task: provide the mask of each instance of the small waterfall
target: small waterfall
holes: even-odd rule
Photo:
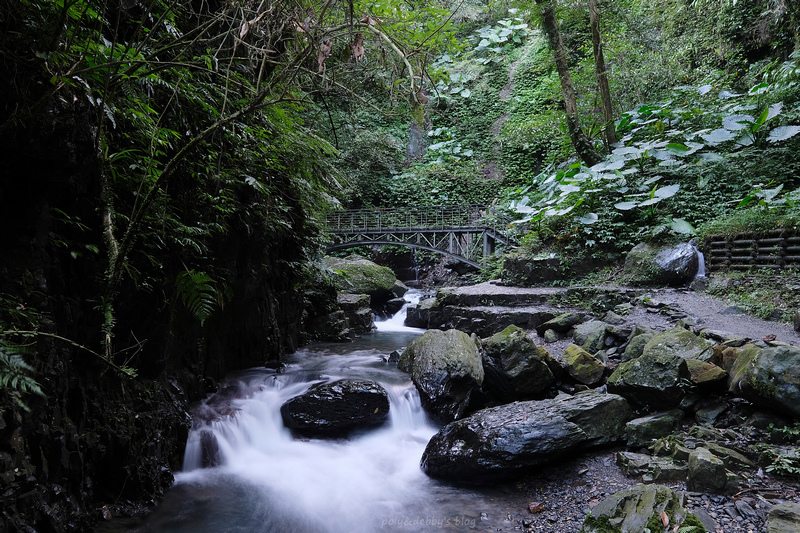
[[[343,440],[295,439],[282,424],[280,406],[290,398],[302,393],[315,381],[299,381],[309,376],[306,361],[282,374],[262,375],[261,379],[250,377],[235,398],[210,398],[199,410],[206,419],[196,421],[187,443],[183,472],[176,475],[176,487],[185,487],[182,491],[201,495],[210,490],[214,497],[203,505],[220,505],[225,512],[214,510],[213,517],[235,516],[238,523],[188,525],[186,531],[252,530],[271,532],[290,531],[324,533],[347,531],[368,533],[379,529],[379,524],[419,500],[429,483],[419,467],[419,459],[428,440],[436,431],[422,408],[419,395],[406,376],[384,363],[374,353],[369,356],[343,357],[335,355],[324,357],[328,379],[335,379],[344,365],[367,379],[375,379],[386,389],[390,403],[390,421],[383,428]],[[259,509],[269,509],[269,516],[262,524]],[[212,456],[216,458],[216,466],[202,464]],[[307,363],[320,365],[319,353]],[[375,378],[385,373],[387,381]]]
[[[381,332],[415,332],[422,333],[426,330],[416,328],[405,327],[404,323],[407,315],[407,309],[409,305],[416,305],[421,300],[423,293],[415,289],[411,289],[403,296],[406,302],[400,310],[393,316],[387,320],[375,322],[376,329]]]
[[[698,256],[698,269],[694,279],[702,278],[706,278],[706,268],[704,254],[699,249],[693,241],[692,246],[695,250]]]

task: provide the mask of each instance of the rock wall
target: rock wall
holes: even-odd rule
[[[201,326],[169,292],[168,275],[163,273],[164,287],[142,288],[133,273],[120,288],[116,309],[116,347],[131,349],[118,355],[115,362],[137,368],[137,378],[127,378],[87,349],[100,352],[102,317],[98,309],[103,269],[102,253],[93,252],[86,244],[101,246],[98,164],[94,157],[93,124],[78,108],[44,111],[32,119],[27,129],[0,135],[0,151],[5,167],[0,193],[0,322],[46,334],[28,339],[30,353],[25,356],[45,396],[23,395],[28,411],[18,404],[7,389],[0,389],[0,531],[87,531],[100,518],[130,513],[157,501],[172,481],[172,472],[180,468],[189,424],[188,405],[214,390],[216,381],[233,369],[263,364],[297,348],[304,316],[303,274],[293,265],[302,258],[300,246],[290,233],[265,245],[257,237],[234,228],[223,242],[211,243],[210,260],[229,273],[230,296],[223,308]],[[335,290],[314,301],[322,311],[325,298],[335,299]]]

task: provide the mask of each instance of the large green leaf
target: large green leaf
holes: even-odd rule
[[[624,201],[626,202],[621,202],[614,205],[615,208],[621,210],[630,210],[640,205],[636,202],[632,201]]]
[[[665,199],[669,198],[673,196],[677,193],[680,188],[680,184],[672,184],[674,185],[665,186],[658,189],[654,191],[654,196],[660,199]]]
[[[736,134],[735,133],[724,128],[720,128],[709,132],[704,133],[700,133],[700,135],[707,143],[711,145],[716,145],[728,141],[732,140],[736,138]]]
[[[575,217],[578,221],[586,225],[590,225],[596,223],[599,219],[598,215],[592,212],[580,217]]]
[[[783,141],[795,136],[800,132],[800,126],[781,126],[775,128],[771,130],[766,140],[772,143]]]
[[[681,234],[695,234],[695,229],[690,223],[683,219],[679,218],[673,218],[670,227],[674,232]]]
[[[725,129],[732,131],[738,131],[749,128],[749,124],[755,122],[755,118],[749,115],[741,114],[725,116],[722,122]]]

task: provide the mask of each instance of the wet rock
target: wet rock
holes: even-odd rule
[[[688,468],[685,463],[679,464],[675,462],[672,458],[664,457],[653,457],[649,455],[630,452],[619,452],[617,455],[617,463],[620,467],[625,475],[629,477],[640,477],[647,482],[662,482],[681,481],[687,478]]]
[[[709,341],[702,339],[696,335],[680,326],[676,326],[668,330],[659,333],[653,336],[644,347],[643,354],[654,353],[661,355],[673,354],[684,359],[700,359],[698,360],[710,359],[713,353],[710,349],[713,344]]]
[[[623,396],[637,406],[650,409],[668,409],[678,405],[685,392],[684,388],[689,376],[687,365],[685,360],[673,354],[659,354],[654,351],[643,355],[637,359],[620,364],[608,379],[607,383],[609,391]]]
[[[607,366],[590,353],[575,344],[571,344],[566,348],[562,359],[564,363],[566,372],[574,379],[580,383],[590,386],[597,385],[601,381]]]
[[[580,533],[605,533],[612,531],[623,533],[640,533],[647,530],[654,531],[663,531],[667,526],[676,527],[700,524],[698,519],[684,508],[685,496],[682,492],[675,492],[665,486],[639,484],[616,493],[604,500],[593,509],[591,515],[584,520]]]
[[[387,315],[391,316],[397,313],[407,302],[401,297],[389,299],[384,305],[384,308]]]
[[[651,340],[655,333],[641,333],[637,335],[635,330],[630,340],[625,348],[621,358],[623,362],[626,362],[637,358],[642,355],[645,345]]]
[[[436,416],[444,421],[451,421],[461,417],[465,413],[472,395],[480,389],[484,379],[484,371],[476,344],[467,334],[457,330],[440,331],[436,330],[428,330],[410,344],[403,352],[398,363],[398,368],[411,374],[412,380],[418,389],[423,404]]]
[[[370,296],[365,294],[352,294],[339,292],[337,296],[337,303],[347,318],[347,324],[352,331],[359,334],[368,333],[374,328],[373,314],[370,306],[371,304]]]
[[[603,322],[613,325],[617,325],[617,326],[621,325],[625,323],[625,319],[621,316],[613,311],[608,311],[604,317]]]
[[[554,281],[563,277],[563,268],[560,258],[553,254],[545,256],[533,256],[523,253],[512,253],[505,256],[503,264],[502,279],[508,283],[520,286],[530,286]]]
[[[543,323],[536,327],[537,334],[542,337],[547,329],[551,329],[558,333],[565,334],[582,321],[582,316],[577,313],[563,313]]]
[[[371,298],[371,304],[373,308],[378,308],[386,301],[394,297],[392,291],[395,287],[396,278],[393,271],[389,267],[384,267],[357,255],[352,255],[345,258],[326,256],[323,260],[329,269],[334,272],[333,281],[338,291],[353,294],[369,294]]]
[[[773,506],[768,515],[765,527],[766,533],[795,533],[800,530],[800,503],[790,502],[784,502]]]
[[[691,491],[719,494],[732,494],[738,490],[736,475],[727,470],[723,461],[706,448],[697,448],[689,454],[688,464],[689,468],[687,480],[687,489]]]
[[[557,342],[564,337],[552,329],[547,329],[544,333],[543,339],[545,343],[551,344]]]
[[[333,438],[345,437],[355,431],[370,429],[384,424],[388,417],[389,405],[387,392],[377,383],[365,380],[340,380],[333,382],[314,385],[305,393],[289,400],[281,406],[281,413],[285,426],[298,434],[310,437]]]
[[[350,323],[345,310],[340,309],[325,315],[314,317],[307,326],[308,331],[313,334],[315,339],[322,339],[330,341],[347,341],[351,340],[351,336]],[[371,311],[369,312],[370,322],[372,321]]]
[[[770,347],[762,350],[753,349],[743,351],[736,360],[731,370],[730,391],[737,394],[757,404],[765,406],[796,418],[800,416],[800,348],[793,346]]]
[[[408,292],[409,288],[405,284],[396,279],[391,289],[391,293],[397,298],[401,298]]]
[[[410,327],[414,327],[428,329],[439,328],[443,323],[443,319],[441,310],[435,298],[428,298],[421,301],[416,305],[410,305],[407,309],[407,315],[403,325]]]
[[[449,329],[457,329],[469,334],[474,333],[482,337],[488,337],[495,334],[512,325],[526,329],[533,329],[543,322],[552,318],[553,314],[549,312],[535,309],[522,309],[510,307],[494,307],[490,306],[468,307],[447,306],[442,309],[443,324]]]
[[[698,405],[695,411],[695,419],[698,424],[714,425],[721,414],[730,408],[730,406],[727,402],[721,401],[705,401]]]
[[[209,431],[203,431],[200,436],[201,454],[201,466],[204,468],[214,467],[220,465],[221,459],[218,441],[213,433]]]
[[[501,332],[494,335],[483,342],[483,364],[485,372],[485,386],[493,394],[506,401],[541,398],[548,389],[554,385],[556,378],[552,369],[559,369],[558,363],[543,347],[537,346],[524,330],[515,326],[509,326]]]
[[[724,388],[727,383],[728,373],[718,366],[708,362],[704,362],[696,359],[687,359],[687,366],[690,376],[689,378],[694,385],[701,388],[706,389]]]
[[[633,413],[626,401],[620,396],[589,391],[572,396],[563,395],[554,399],[514,403],[482,410],[464,419],[453,422],[444,427],[429,441],[421,461],[422,469],[432,477],[467,483],[490,483],[515,477],[565,455],[572,455],[579,451],[616,442],[622,438],[624,426]]]
[[[591,354],[593,354],[605,347],[605,341],[608,335],[608,324],[602,321],[596,320],[592,320],[576,325],[573,334],[573,342],[578,345]]]
[[[653,414],[632,420],[626,424],[625,433],[628,446],[633,447],[645,447],[650,445],[656,440],[669,435],[679,428],[684,417],[684,413],[679,408],[667,411]]]
[[[626,257],[624,271],[633,285],[659,285],[682,286],[688,284],[696,275],[699,263],[699,257],[696,250],[692,245],[685,243],[661,248],[645,243],[640,243],[633,248]]]
[[[741,469],[754,467],[755,465],[752,461],[737,451],[712,442],[706,442],[702,445],[709,450],[713,455],[721,459],[727,468],[732,469]]]

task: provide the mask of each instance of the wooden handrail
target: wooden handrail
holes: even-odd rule
[[[330,232],[374,231],[390,231],[404,229],[417,229],[440,230],[459,228],[491,229],[502,234],[508,227],[509,221],[504,217],[491,212],[487,206],[479,205],[456,205],[452,206],[430,206],[378,209],[346,210],[332,212],[325,217]]]

